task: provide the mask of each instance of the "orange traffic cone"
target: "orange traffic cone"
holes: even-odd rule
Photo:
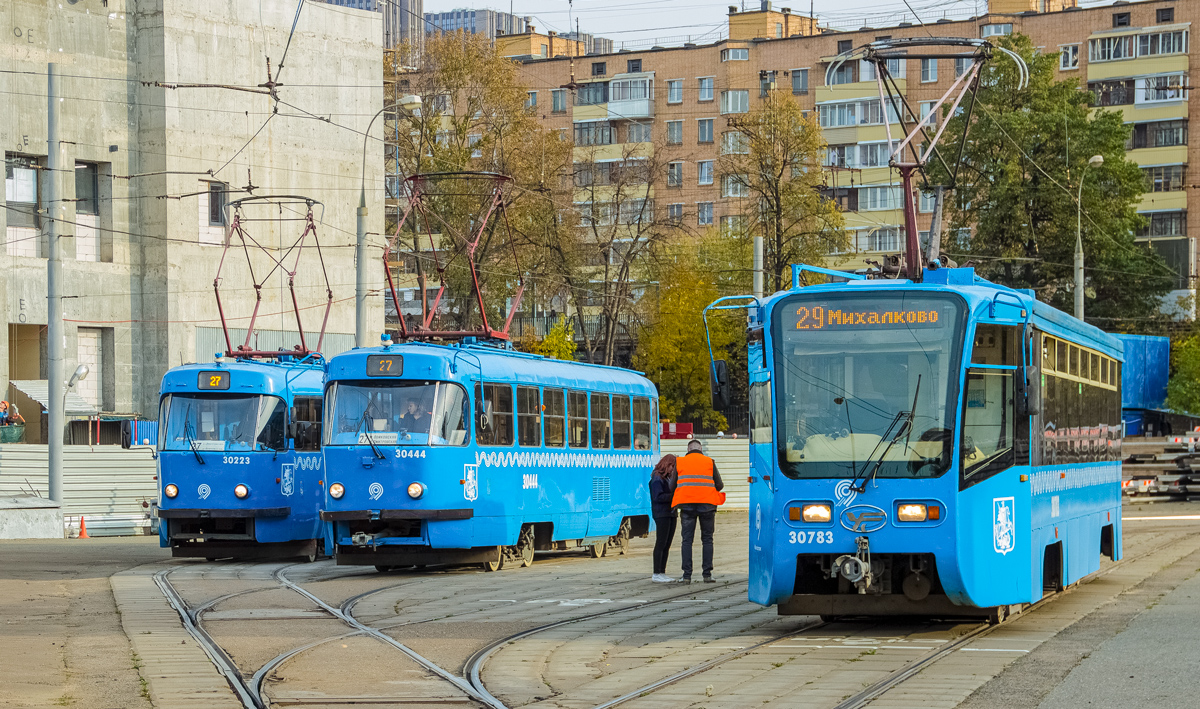
[[[81,515],[80,529],[78,539],[85,539],[90,538],[87,533],[85,520]]]

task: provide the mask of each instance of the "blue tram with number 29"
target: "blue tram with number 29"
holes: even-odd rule
[[[658,455],[657,392],[650,381],[629,370],[548,359],[514,351],[503,344],[464,343],[451,345],[420,343],[391,344],[385,337],[382,347],[356,349],[328,360],[323,450],[327,472],[324,508],[326,546],[340,564],[374,565],[381,570],[396,566],[476,562],[488,570],[532,564],[534,551],[589,547],[593,556],[602,556],[611,548],[623,554],[632,537],[648,535],[651,525],[647,480]]]
[[[323,460],[319,448],[322,413],[323,360],[313,354],[299,361],[284,353],[274,360],[243,359],[227,362],[221,354],[213,364],[190,364],[168,370],[161,383],[158,458],[160,489],[160,543],[178,557],[253,558],[292,556],[317,557],[321,540],[319,513],[322,495]]]
[[[1114,337],[1035,300],[1032,293],[991,284],[967,268],[925,270],[923,282],[859,279],[800,288],[799,275],[812,267],[794,267],[792,288],[751,304],[749,338],[751,441],[749,600],[778,607],[779,614],[864,615],[1000,616],[1098,570],[1101,557],[1120,558],[1121,343]]]

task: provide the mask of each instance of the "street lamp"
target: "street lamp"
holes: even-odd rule
[[[357,347],[367,347],[371,343],[367,325],[366,300],[368,288],[366,266],[367,259],[366,246],[366,218],[368,213],[365,190],[365,176],[367,143],[374,121],[387,110],[401,109],[411,115],[422,106],[422,99],[418,96],[409,94],[404,96],[396,103],[384,107],[373,116],[364,135],[364,142],[362,162],[362,177],[360,187],[360,204],[357,210],[356,273],[356,322],[355,343]]]
[[[1075,291],[1074,316],[1080,320],[1084,320],[1084,257],[1081,236],[1082,202],[1082,188],[1088,167],[1097,167],[1103,164],[1103,156],[1095,155],[1090,158],[1081,175],[1077,200],[1077,239],[1074,257],[1074,287]]]
[[[86,379],[90,371],[90,369],[87,364],[80,364],[72,374],[62,395],[64,412],[66,407],[66,398],[67,394],[75,385],[78,382]]]

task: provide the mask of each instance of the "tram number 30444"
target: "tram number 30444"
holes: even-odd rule
[[[789,531],[789,543],[798,544],[814,543],[819,544],[833,544],[833,531],[827,531],[807,532],[801,531]]]

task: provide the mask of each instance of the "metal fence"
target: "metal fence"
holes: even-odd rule
[[[150,528],[150,506],[158,502],[157,467],[149,447],[125,449],[115,446],[65,446],[64,451],[63,485],[64,489],[63,512],[68,528],[78,528],[80,516],[87,519],[88,534],[93,536],[143,534]],[[44,497],[48,495],[48,446],[32,444],[0,445],[0,495],[19,495],[33,493]]]

